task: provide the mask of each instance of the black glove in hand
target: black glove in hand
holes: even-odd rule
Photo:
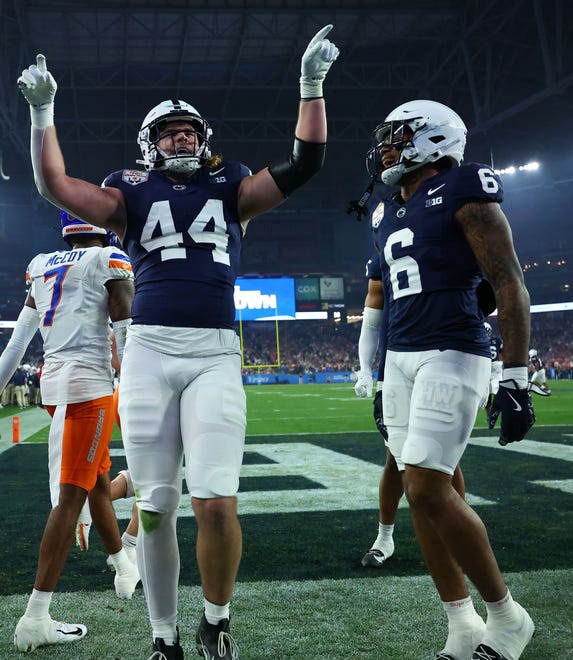
[[[498,391],[493,400],[490,411],[487,417],[489,430],[494,428],[501,412],[501,430],[499,444],[503,446],[509,443],[521,441],[535,422],[534,410],[530,395],[527,389],[519,389],[515,380],[510,379],[500,381]]]
[[[388,440],[388,434],[386,425],[384,423],[382,404],[382,389],[376,392],[373,404],[374,405],[373,414],[376,425],[380,433],[386,442]]]

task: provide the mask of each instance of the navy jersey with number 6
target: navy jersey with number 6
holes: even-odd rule
[[[465,204],[475,202],[501,202],[503,198],[502,180],[487,165],[469,164],[443,171],[422,182],[409,200],[404,203],[398,193],[388,197],[380,195],[372,199],[369,210],[374,241],[380,252],[385,297],[389,305],[388,349],[396,351],[444,350],[450,349],[490,357],[489,340],[483,324],[483,315],[478,306],[476,288],[484,275],[454,215]]]
[[[490,339],[490,354],[492,361],[502,361],[501,355],[503,348],[503,342],[501,337],[499,336],[492,335]]]
[[[223,162],[213,170],[202,168],[193,176],[181,182],[174,182],[159,172],[131,170],[118,171],[108,176],[102,185],[117,188],[123,193],[127,215],[127,225],[123,245],[130,257],[135,277],[136,290],[132,308],[133,324],[212,328],[232,328],[235,314],[234,301],[234,287],[239,267],[242,238],[244,231],[239,218],[237,204],[238,188],[243,178],[251,174],[247,167],[237,162]]]

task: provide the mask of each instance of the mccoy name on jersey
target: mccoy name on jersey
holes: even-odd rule
[[[381,191],[371,200],[369,214],[375,244],[379,250],[386,299],[389,303],[388,349],[396,351],[415,351],[447,348],[490,357],[489,339],[483,325],[483,315],[478,305],[476,288],[483,277],[481,269],[453,215],[464,205],[473,202],[502,202],[503,190],[501,179],[486,165],[470,164],[456,168],[448,169],[422,182],[412,197],[405,204],[398,193],[388,197]]]
[[[122,190],[127,210],[127,226],[123,244],[130,256],[136,280],[136,290],[132,310],[133,324],[212,328],[232,328],[235,314],[233,294],[240,261],[241,244],[244,231],[239,218],[237,206],[238,188],[242,179],[252,173],[247,167],[237,162],[223,162],[212,170],[202,168],[185,180],[174,182],[159,172],[126,170],[113,173],[104,181],[104,185]]]
[[[105,283],[111,280],[133,280],[133,274],[127,255],[115,246],[78,248],[46,254],[40,254],[33,258],[27,269],[26,280],[40,318],[39,328],[43,339],[45,360],[41,381],[43,403],[49,405],[55,405],[78,402],[112,394],[113,388],[112,384],[109,306],[109,297]]]

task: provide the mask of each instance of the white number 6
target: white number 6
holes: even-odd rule
[[[494,194],[499,190],[499,185],[494,176],[494,174],[491,169],[487,168],[482,168],[478,170],[478,175],[480,179],[484,192]]]
[[[391,234],[387,240],[384,249],[384,256],[390,271],[390,277],[393,295],[394,300],[405,296],[417,294],[422,292],[422,287],[419,266],[413,257],[406,255],[395,259],[392,254],[392,246],[397,245],[404,247],[413,245],[414,234],[410,229],[405,228]],[[406,279],[399,282],[398,277],[400,274],[404,274]]]

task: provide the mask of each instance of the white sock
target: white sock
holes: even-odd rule
[[[167,646],[175,645],[177,638],[177,630],[174,622],[170,619],[165,619],[157,620],[152,623],[152,633],[153,639],[160,638],[164,641]]]
[[[460,659],[471,658],[474,649],[481,641],[485,628],[485,624],[475,609],[471,597],[471,596],[455,601],[441,602],[448,618],[448,637],[445,646],[441,652]]]
[[[137,537],[127,533],[128,532],[124,532],[121,538],[123,547],[135,548],[137,544]]]
[[[226,603],[225,605],[217,605],[208,601],[205,597],[204,601],[205,617],[209,624],[216,625],[223,619],[228,619],[229,617],[230,603]]]
[[[49,615],[49,609],[51,602],[53,592],[48,592],[40,591],[34,588],[30,596],[26,610],[25,615],[32,618],[41,619]]]
[[[110,560],[115,568],[117,575],[124,575],[131,572],[133,569],[133,565],[126,553],[123,547],[120,551],[114,554],[109,555]]]
[[[514,601],[508,588],[507,594],[499,601],[491,603],[485,602],[488,615],[488,621],[497,626],[505,627],[514,622],[517,616],[517,612]]]
[[[447,602],[441,602],[448,618],[448,625],[452,624],[453,628],[457,624],[470,623],[474,621],[476,613],[471,596],[465,598],[460,600]]]
[[[394,524],[388,525],[383,524],[379,522],[378,529],[378,535],[372,547],[380,549],[388,548],[389,547],[393,548],[394,546],[393,538]]]
[[[138,566],[144,588],[153,634],[164,639],[168,643],[176,640],[177,608],[177,594],[180,566],[176,532],[177,510],[157,515],[154,521],[159,525],[152,530],[146,532],[144,526],[140,527],[138,541]]]

